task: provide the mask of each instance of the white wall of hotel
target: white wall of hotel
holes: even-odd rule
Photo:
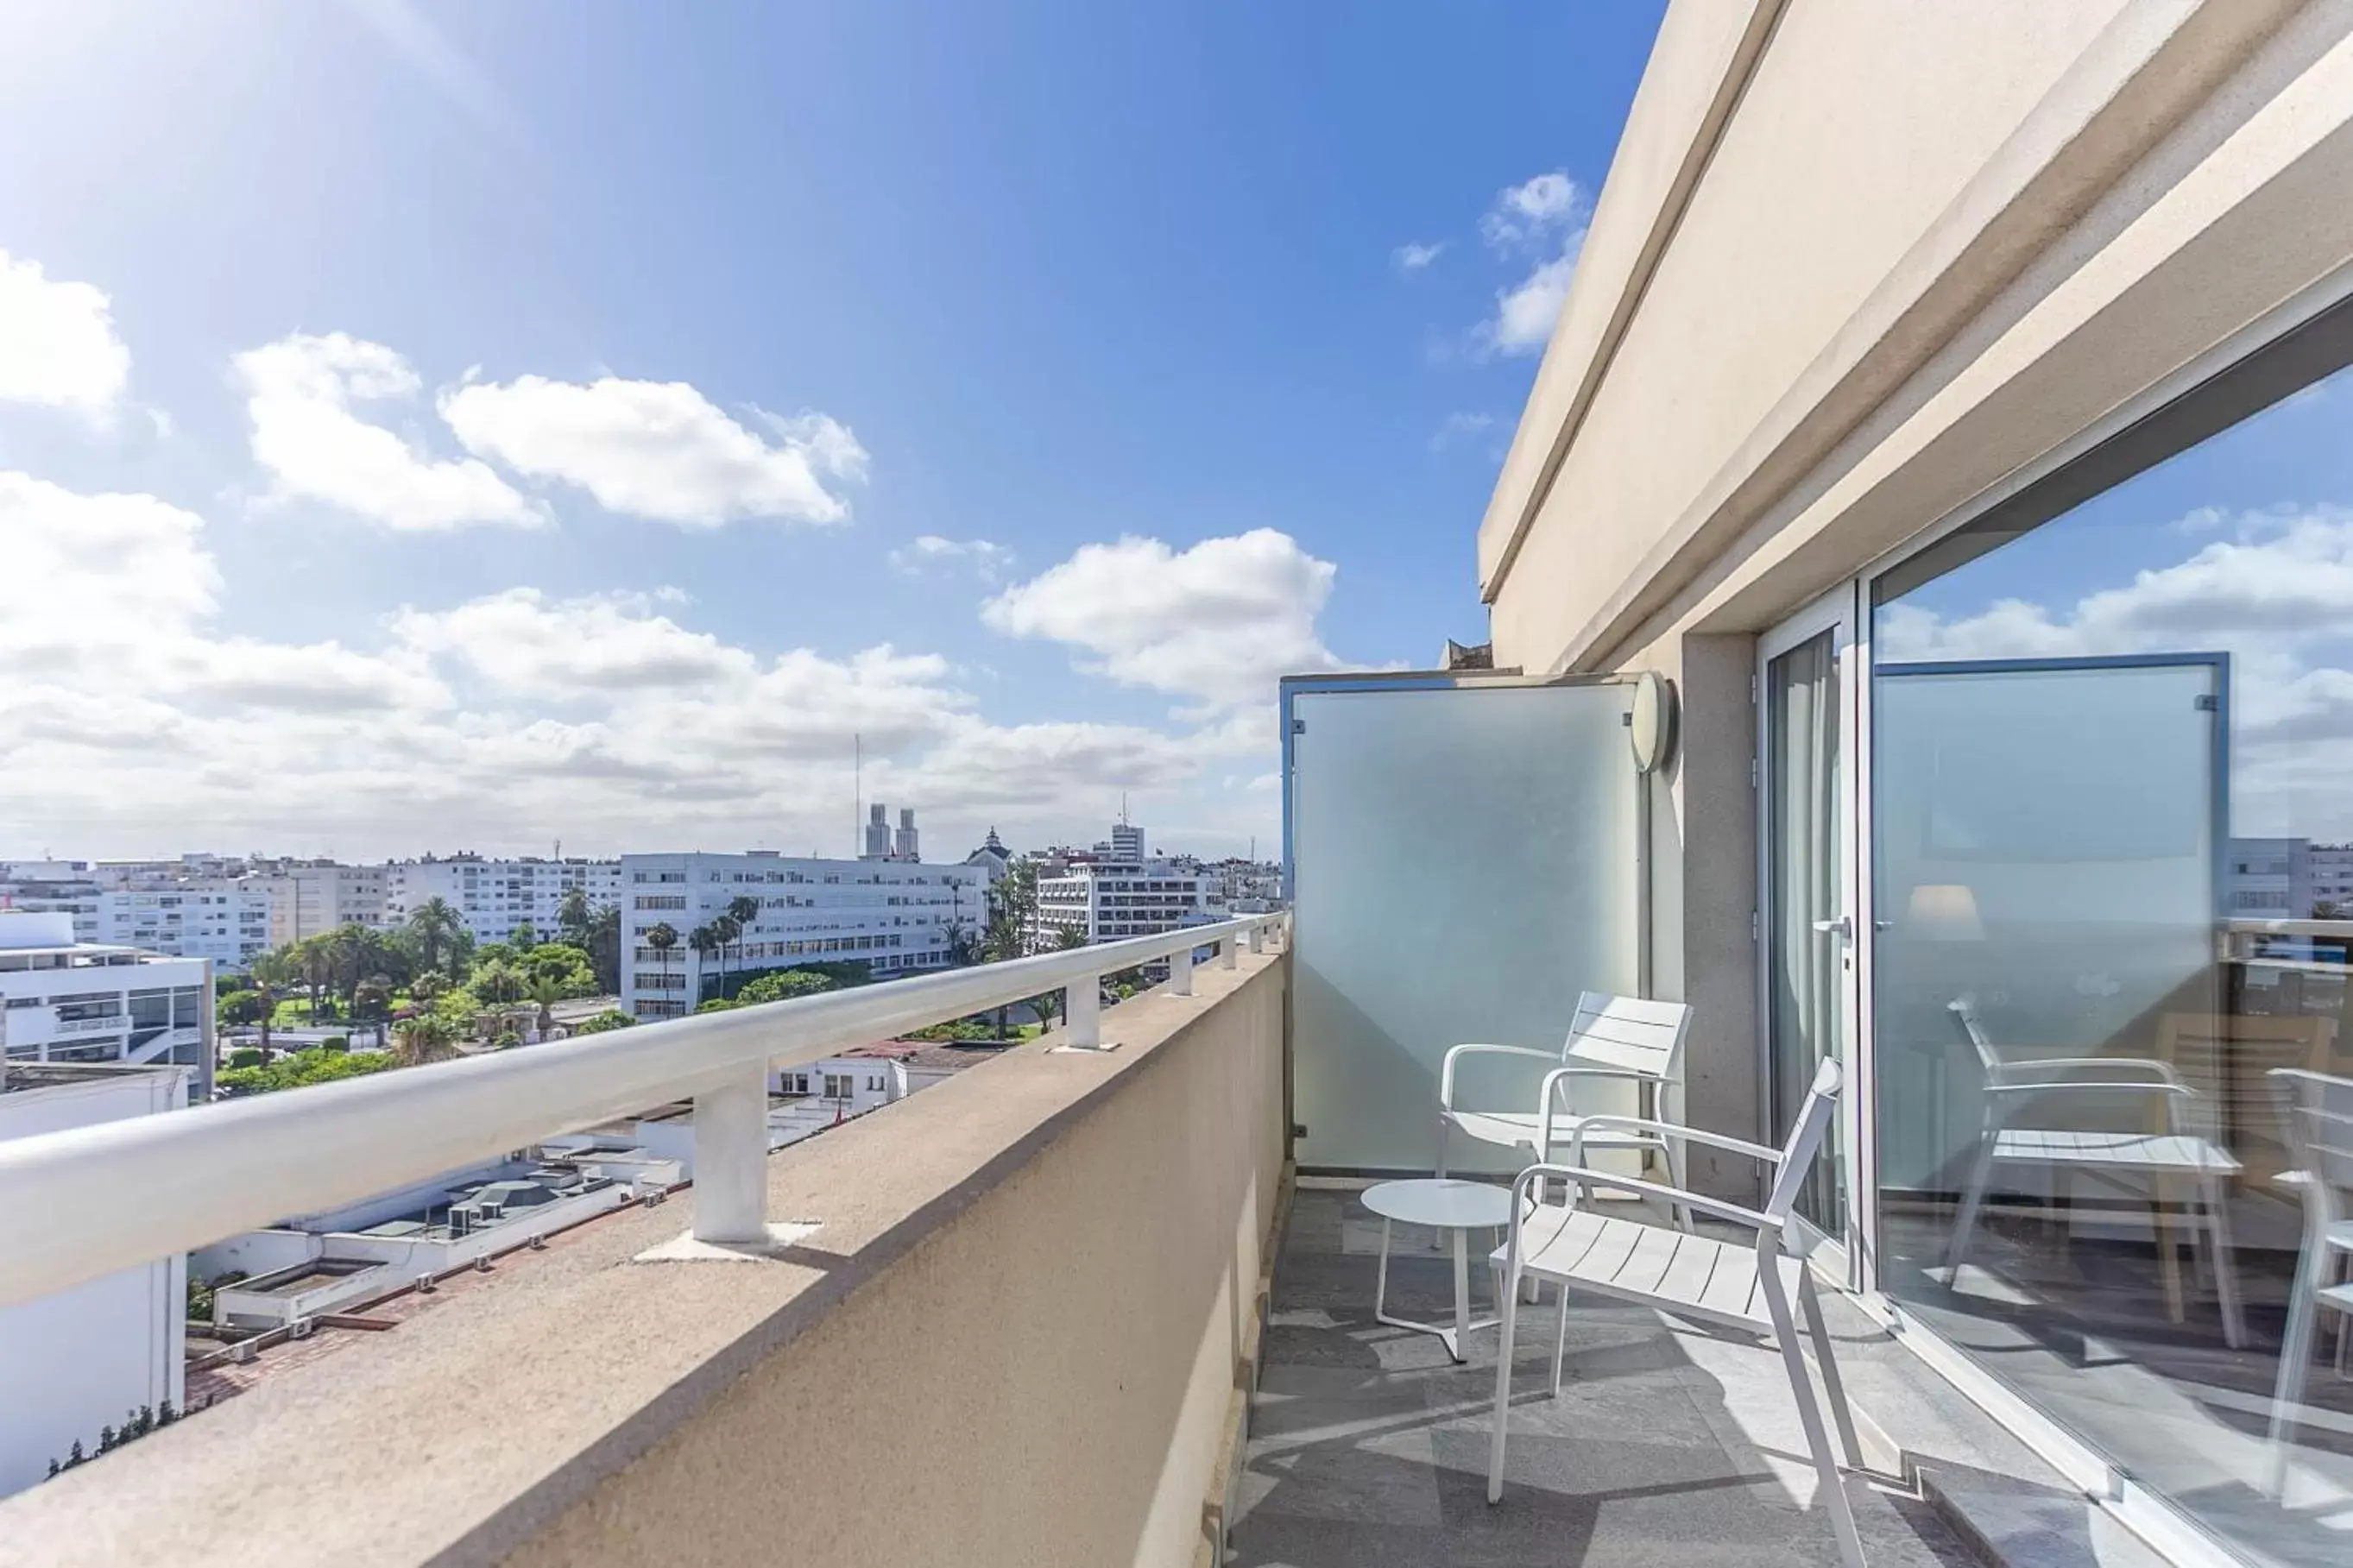
[[[15,1492],[45,1478],[50,1459],[64,1459],[75,1440],[94,1453],[103,1426],[121,1426],[129,1411],[184,1401],[185,1258],[175,1253],[165,1259],[118,1271],[69,1289],[0,1310],[0,1494]],[[177,1110],[185,1105],[189,1075],[185,1068],[77,1065],[18,1069],[0,1092],[0,1141]]]
[[[212,1001],[207,959],[169,957],[128,947],[77,942],[70,913],[0,910],[0,1051],[10,1063],[117,1061],[171,1064],[194,1068],[193,1095],[200,1100],[209,1095]]]
[[[986,919],[986,872],[976,865],[810,858],[754,853],[623,856],[621,863],[622,1009],[643,1019],[691,1012],[702,994],[703,980],[722,970],[750,972],[787,968],[803,962],[867,961],[879,979],[936,968],[947,962],[947,930],[954,921],[976,926]],[[762,910],[733,952],[704,963],[686,944],[691,931],[717,920],[739,896],[758,899]],[[645,942],[646,932],[667,922],[680,939],[665,959]]]

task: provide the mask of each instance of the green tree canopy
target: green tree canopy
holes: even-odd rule
[[[762,973],[744,984],[738,992],[735,1000],[746,1005],[783,1000],[797,996],[818,994],[839,988],[841,983],[833,977],[813,970],[797,968]]]
[[[401,1065],[396,1057],[385,1052],[343,1053],[316,1050],[294,1051],[278,1062],[261,1066],[232,1068],[217,1075],[217,1087],[234,1096],[305,1087],[387,1070]]]

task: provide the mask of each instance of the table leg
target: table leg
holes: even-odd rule
[[[1377,1321],[1385,1318],[1386,1277],[1389,1253],[1391,1221],[1384,1216],[1381,1237],[1381,1243],[1377,1280],[1375,1317]]]
[[[1470,1329],[1470,1320],[1466,1229],[1458,1226],[1451,1231],[1454,1293],[1454,1336],[1449,1347],[1454,1360],[1461,1362],[1465,1359],[1464,1347]]]

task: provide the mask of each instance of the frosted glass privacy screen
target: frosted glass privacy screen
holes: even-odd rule
[[[1295,1154],[1302,1167],[1430,1171],[1435,1159],[1438,1071],[1451,1044],[1481,1040],[1559,1050],[1582,989],[1632,993],[1637,976],[1636,779],[1624,721],[1632,689],[1625,684],[1319,689],[1286,682],[1292,726],[1287,784],[1295,931],[1293,1012],[1294,1120],[1307,1128]],[[1485,1058],[1459,1083],[1498,1109],[1533,1107],[1544,1064]],[[1468,1140],[1454,1141],[1455,1169],[1509,1169],[1508,1163],[1482,1163]]]

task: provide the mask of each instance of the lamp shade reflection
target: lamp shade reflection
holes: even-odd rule
[[[1929,942],[1981,942],[1986,936],[1972,888],[1960,884],[1923,884],[1913,887],[1909,897],[1905,923],[1906,934]]]

